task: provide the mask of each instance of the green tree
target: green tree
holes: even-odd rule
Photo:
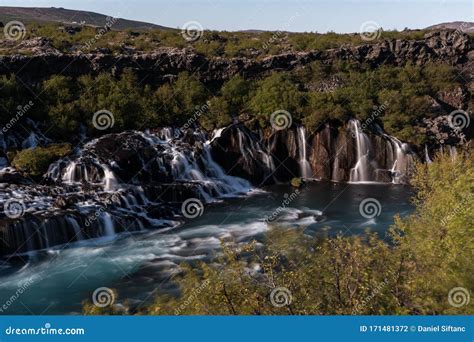
[[[250,100],[249,107],[259,119],[262,126],[266,126],[269,125],[269,120],[272,113],[278,110],[283,110],[287,111],[292,115],[293,119],[300,118],[302,111],[302,107],[304,103],[302,94],[293,83],[290,82],[287,76],[281,73],[275,73],[262,80],[257,86],[257,88]]]
[[[48,116],[52,124],[56,127],[50,130],[51,135],[61,138],[69,137],[73,133],[77,131],[81,117],[77,103],[77,88],[72,78],[59,75],[56,75],[43,82],[42,88],[46,104],[46,108]]]

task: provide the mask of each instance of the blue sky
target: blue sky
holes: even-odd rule
[[[0,0],[0,6],[59,7],[87,10],[125,18],[145,21],[171,27],[180,27],[188,21],[198,21],[205,29],[234,30],[252,29],[325,32],[329,31],[342,32],[358,32],[362,24],[369,21],[375,22],[385,29],[421,28],[434,24],[449,21],[474,21],[474,0],[315,0],[171,0],[55,0]]]

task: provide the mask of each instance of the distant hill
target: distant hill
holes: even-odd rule
[[[468,33],[474,33],[474,22],[455,21],[455,22],[442,23],[435,25],[430,26],[425,29],[427,30],[433,30],[448,29],[459,30]]]
[[[65,24],[74,25],[84,24],[85,25],[103,27],[107,22],[107,17],[109,16],[93,12],[52,7],[50,8],[28,7],[6,7],[0,6],[0,21],[5,23],[12,20],[16,20],[27,23],[30,22],[57,22]],[[112,29],[119,30],[132,29],[136,30],[151,29],[172,29],[170,28],[145,22],[123,19],[119,19],[113,24]]]

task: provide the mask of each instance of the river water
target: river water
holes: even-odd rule
[[[221,239],[231,238],[237,242],[245,242],[254,239],[261,239],[268,230],[284,227],[303,227],[311,234],[326,231],[330,234],[340,233],[346,235],[359,234],[368,229],[377,232],[382,239],[396,214],[407,216],[413,209],[409,200],[412,194],[410,187],[393,184],[350,184],[323,182],[308,183],[298,192],[289,186],[277,185],[254,191],[245,197],[227,198],[206,206],[202,215],[172,229],[135,234],[123,234],[96,240],[84,241],[66,248],[57,248],[32,254],[27,264],[16,262],[12,258],[8,263],[0,264],[0,314],[69,314],[80,313],[82,301],[90,299],[94,290],[100,287],[115,288],[118,294],[117,302],[126,301],[133,306],[138,307],[148,304],[158,293],[174,290],[172,278],[177,272],[179,263],[197,260],[210,260],[218,252]],[[369,200],[374,210],[361,211],[363,200]]]

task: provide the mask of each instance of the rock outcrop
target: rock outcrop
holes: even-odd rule
[[[75,77],[86,74],[96,74],[102,72],[111,72],[118,75],[126,68],[130,68],[142,79],[146,78],[146,82],[159,84],[173,78],[179,73],[185,71],[192,72],[205,83],[220,82],[226,81],[238,73],[246,77],[258,77],[275,70],[287,70],[303,66],[314,61],[320,61],[324,63],[332,63],[338,60],[344,60],[356,63],[363,63],[376,67],[384,64],[399,65],[410,63],[421,65],[431,62],[444,62],[456,65],[472,62],[473,58],[472,53],[473,47],[472,38],[468,35],[453,31],[429,32],[423,40],[385,40],[378,43],[320,51],[292,52],[266,57],[261,59],[237,58],[207,57],[188,49],[161,48],[151,53],[132,52],[127,54],[87,53],[63,54],[54,49],[50,42],[42,38],[37,38],[33,41],[24,41],[20,44],[26,49],[24,54],[0,56],[0,75],[9,74],[17,74],[24,82],[37,82],[54,74]]]
[[[242,124],[234,125],[223,130],[218,138],[212,142],[212,158],[221,165],[228,174],[251,180],[257,186],[277,182],[286,182],[295,177],[302,177],[341,182],[383,182],[406,183],[410,174],[414,159],[418,158],[414,151],[407,145],[397,139],[386,134],[380,129],[363,132],[358,121],[353,120],[341,126],[329,123],[314,133],[308,132],[304,127],[293,127],[288,129],[276,131],[267,136],[261,132],[254,132]],[[303,171],[307,162],[310,167],[309,174],[305,176]]]

